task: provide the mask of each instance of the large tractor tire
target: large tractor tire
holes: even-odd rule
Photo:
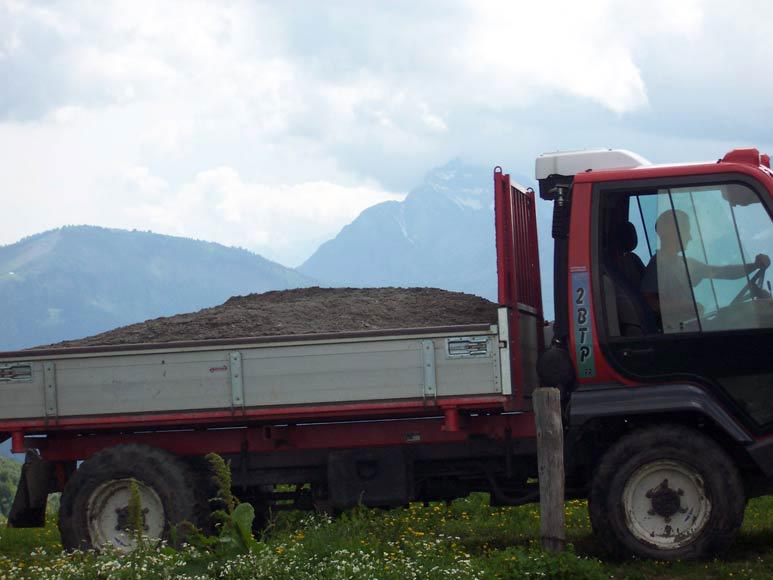
[[[613,555],[623,558],[632,557],[661,560],[699,559],[713,556],[732,542],[742,523],[745,505],[744,489],[736,467],[723,449],[711,439],[699,432],[676,425],[662,425],[635,431],[625,436],[607,451],[594,475],[589,500],[590,519],[596,536]]]
[[[69,481],[63,491],[59,516],[59,527],[63,548],[68,549],[97,549],[107,545],[122,551],[132,551],[136,546],[136,532],[132,531],[129,519],[129,499],[134,481],[139,491],[143,516],[143,537],[179,542],[184,538],[186,526],[180,526],[184,521],[199,528],[207,526],[209,515],[207,501],[200,479],[186,462],[169,452],[150,446],[134,444],[125,444],[102,450],[84,462]]]

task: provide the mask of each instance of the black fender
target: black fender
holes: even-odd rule
[[[569,432],[580,432],[589,421],[606,417],[634,417],[638,415],[652,415],[685,412],[696,413],[709,419],[733,441],[745,446],[751,445],[755,440],[736,418],[731,415],[721,403],[707,391],[697,386],[689,384],[660,384],[662,385],[626,386],[613,386],[589,389],[581,387],[572,394],[569,413]]]

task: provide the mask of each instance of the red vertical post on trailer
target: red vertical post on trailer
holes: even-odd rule
[[[500,305],[508,308],[508,318],[510,342],[511,370],[515,407],[523,407],[524,387],[524,371],[520,337],[524,321],[535,324],[539,350],[543,348],[543,317],[536,218],[536,197],[533,190],[524,188],[512,183],[509,174],[504,174],[500,166],[494,169],[495,195],[495,215],[498,285],[498,301]]]

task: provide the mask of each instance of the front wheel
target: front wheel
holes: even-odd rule
[[[611,552],[618,556],[665,560],[692,559],[706,557],[727,546],[735,536],[742,522],[745,504],[743,487],[737,470],[723,449],[712,440],[698,432],[678,426],[656,426],[628,434],[613,446],[604,456],[593,478],[589,502],[591,522],[596,535]]]

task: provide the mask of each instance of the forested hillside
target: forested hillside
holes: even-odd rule
[[[21,464],[10,459],[0,457],[0,516],[7,517],[13,501],[17,483],[21,472]]]

